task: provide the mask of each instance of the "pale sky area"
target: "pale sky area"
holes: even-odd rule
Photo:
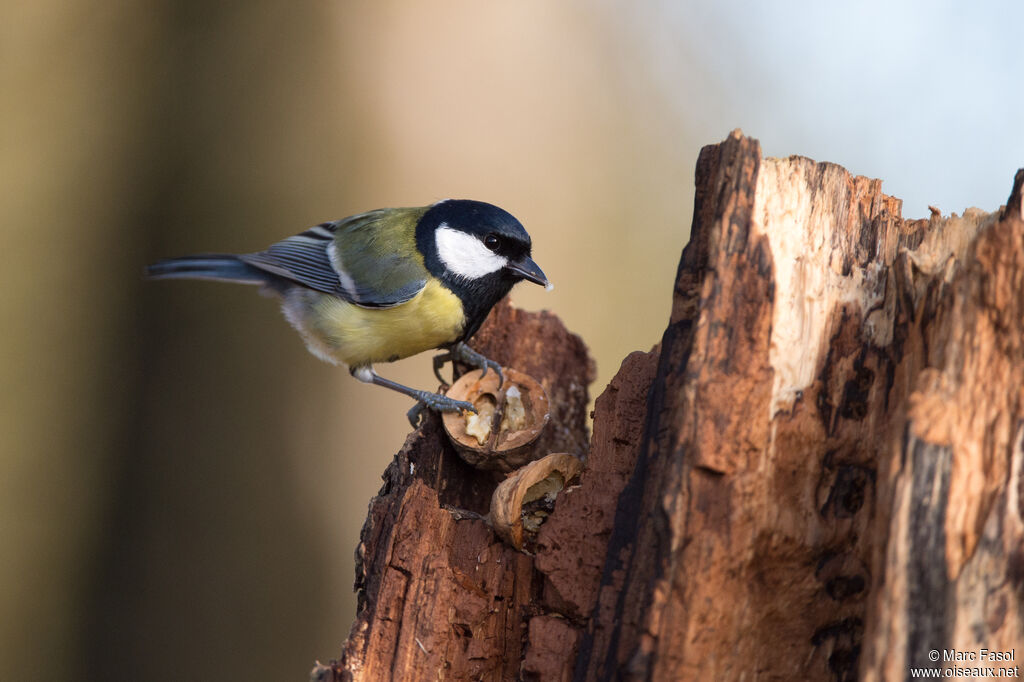
[[[734,125],[762,141],[765,154],[780,156],[796,153],[841,164],[855,173],[884,179],[884,191],[904,199],[904,217],[927,217],[930,204],[949,214],[974,205],[991,211],[1006,201],[1015,169],[1024,166],[1024,2],[868,2],[848,3],[795,1],[759,2],[700,0],[691,3],[657,2],[646,15],[637,16],[634,28],[646,35],[648,66],[675,107],[686,110],[713,140]],[[693,102],[677,87],[673,66],[697,56],[716,85],[720,101]]]

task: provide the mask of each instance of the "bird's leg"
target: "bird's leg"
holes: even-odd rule
[[[476,409],[472,403],[456,400],[443,395],[422,390],[415,389],[381,377],[369,366],[350,368],[350,373],[357,379],[365,383],[370,383],[390,389],[411,397],[417,400],[418,404],[408,415],[414,428],[418,425],[418,419],[423,407],[442,412],[458,412],[467,411],[476,412]]]
[[[499,380],[499,389],[503,383],[503,376],[500,364],[475,351],[463,342],[459,341],[451,346],[447,354],[451,360],[456,361],[481,369],[482,373],[481,377],[486,375],[488,369],[492,369],[497,373]],[[444,357],[444,354],[437,357],[439,358]]]

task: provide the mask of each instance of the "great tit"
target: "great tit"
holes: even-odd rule
[[[479,328],[493,306],[505,296],[516,283],[524,279],[551,288],[547,278],[531,257],[531,238],[518,220],[497,206],[477,201],[448,199],[426,207],[380,209],[325,223],[276,243],[261,252],[246,254],[207,254],[162,260],[146,268],[150,278],[208,279],[258,285],[281,300],[282,313],[303,338],[309,351],[326,362],[347,365],[354,378],[400,392],[419,401],[409,415],[414,424],[423,406],[439,411],[475,411],[472,404],[427,391],[414,389],[378,376],[372,364],[393,361],[432,349],[446,351],[435,359],[435,372],[446,359],[500,372],[499,365],[472,350],[465,343]]]

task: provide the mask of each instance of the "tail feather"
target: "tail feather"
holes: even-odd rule
[[[161,260],[146,267],[146,276],[153,279],[196,279],[225,281],[246,284],[267,284],[269,279],[266,273],[241,261],[237,256],[229,254],[204,254]]]

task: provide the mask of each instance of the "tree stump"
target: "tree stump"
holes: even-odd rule
[[[658,348],[631,354],[595,406],[592,440],[587,444],[584,415],[591,369],[584,345],[552,316],[499,307],[475,340],[480,351],[536,377],[548,392],[554,413],[537,455],[563,451],[587,457],[580,484],[562,491],[528,555],[501,543],[486,524],[444,507],[484,511],[496,479],[461,464],[433,417],[412,435],[385,475],[385,486],[372,503],[358,552],[359,614],[340,661],[313,670],[317,680],[470,680],[906,679],[912,668],[1019,666],[1019,660],[985,662],[983,650],[1024,654],[1024,170],[1018,171],[1007,206],[992,214],[970,209],[961,216],[903,220],[900,201],[882,194],[880,181],[852,176],[841,167],[799,157],[762,159],[758,142],[736,133],[699,154],[693,227],[678,269],[671,318]],[[974,662],[950,661],[950,652],[975,655]]]

